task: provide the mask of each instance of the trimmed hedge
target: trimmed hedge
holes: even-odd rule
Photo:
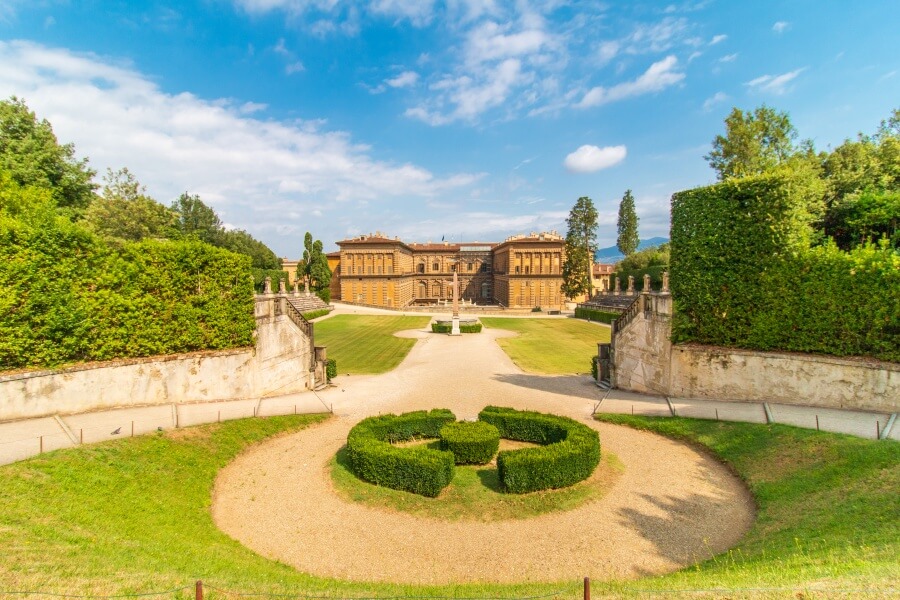
[[[672,198],[671,285],[675,306],[672,334],[674,342],[688,342],[753,349],[821,353],[839,356],[869,356],[895,362],[900,361],[900,255],[888,245],[863,245],[845,253],[829,241],[824,246],[811,247],[811,197],[815,197],[815,186],[786,173],[775,173],[726,181],[715,185],[676,193]]]
[[[443,426],[456,420],[451,410],[435,409],[431,411],[419,411],[396,415],[390,414],[364,419],[350,430],[347,440],[348,455],[353,473],[363,480],[379,485],[435,498],[452,480],[454,473],[454,455],[450,452],[430,449],[425,447],[397,447],[390,443],[420,438],[437,438]]]
[[[499,448],[499,430],[494,426],[484,421],[470,422],[462,422],[448,423],[440,430],[441,448],[453,453],[456,465],[471,464],[487,464],[497,452]]]
[[[659,291],[662,287],[662,274],[670,268],[666,265],[655,265],[641,269],[613,272],[610,277],[610,289],[614,289],[616,279],[618,278],[620,283],[620,288],[623,292],[627,290],[629,276],[634,276],[635,291],[643,291],[643,275],[648,273],[651,277],[651,291]]]
[[[460,333],[478,333],[482,331],[482,323],[476,323],[474,324],[460,324]],[[432,332],[437,333],[445,333],[449,334],[452,330],[452,325],[435,322],[431,324]]]
[[[511,493],[521,493],[566,487],[588,478],[593,472],[600,460],[600,445],[598,433],[589,427],[566,417],[500,407],[488,406],[479,413],[479,419],[496,426],[503,438],[540,444],[544,447],[500,452],[497,457],[498,473],[505,490]]]
[[[332,308],[325,308],[301,313],[304,318],[309,321],[328,314],[332,311]]]
[[[582,307],[576,307],[575,312],[575,318],[584,319],[591,321],[605,323],[609,324],[616,320],[622,313],[618,313],[608,312],[597,309],[593,309]]]
[[[326,359],[326,377],[328,381],[331,381],[338,373],[335,359]]]

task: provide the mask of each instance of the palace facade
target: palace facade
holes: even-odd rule
[[[337,242],[340,252],[328,254],[332,272],[332,298],[343,302],[390,308],[402,308],[413,305],[432,305],[452,301],[453,272],[458,274],[461,301],[473,304],[494,304],[509,308],[525,308],[560,309],[566,300],[561,293],[564,240],[555,231],[513,236],[500,243],[491,242],[451,243],[410,243],[378,233],[360,236]]]

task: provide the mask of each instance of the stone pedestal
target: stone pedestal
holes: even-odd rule
[[[451,330],[450,335],[456,336],[457,335],[461,335],[460,327],[459,322],[460,320],[458,316],[452,316],[452,326]]]

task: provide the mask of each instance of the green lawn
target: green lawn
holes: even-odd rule
[[[436,499],[367,483],[351,473],[345,448],[331,462],[332,478],[336,490],[348,500],[372,506],[410,513],[417,516],[449,520],[461,520],[486,522],[502,520],[525,519],[547,513],[571,510],[585,503],[602,498],[618,479],[624,468],[617,456],[605,450],[594,474],[587,480],[566,488],[523,494],[508,494],[502,492],[496,464],[456,466],[453,481]],[[532,445],[501,440],[500,450],[523,447]],[[429,441],[428,445],[436,449],[440,447],[439,441]]]
[[[248,447],[270,436],[297,431],[325,416],[290,416],[261,419],[253,418],[153,434],[51,453],[0,468],[0,591],[29,590],[73,594],[127,594],[181,588],[203,578],[209,600],[234,598],[211,589],[303,596],[355,597],[390,596],[508,597],[541,595],[563,590],[556,598],[580,598],[579,580],[541,584],[417,586],[353,583],[310,576],[255,554],[217,529],[210,516],[211,493],[217,472]],[[880,594],[821,595],[791,591],[751,594],[724,592],[707,595],[660,595],[639,590],[781,587],[895,590],[900,549],[900,443],[868,440],[786,427],[671,419],[645,419],[622,416],[603,416],[604,420],[650,429],[705,445],[735,468],[752,489],[760,506],[757,524],[736,548],[711,560],[670,575],[620,583],[593,582],[593,597],[676,598],[876,598]],[[192,589],[158,598],[190,598]]]
[[[667,576],[649,579],[632,586],[646,589],[800,587],[858,590],[871,589],[870,593],[854,591],[845,594],[805,595],[773,594],[773,597],[820,598],[859,598],[888,597],[884,590],[892,589],[896,599],[900,568],[900,442],[876,441],[779,425],[761,425],[675,418],[651,418],[622,415],[596,415],[599,420],[645,429],[706,447],[735,470],[748,485],[758,504],[757,521],[737,547],[697,566]]]
[[[431,317],[378,316],[356,315],[338,315],[315,323],[315,344],[327,346],[327,356],[336,361],[338,374],[375,374],[390,371],[402,361],[415,344],[416,339],[400,338],[394,336],[395,332],[411,329],[421,329],[427,326]]]
[[[575,319],[541,319],[487,317],[479,319],[486,327],[509,330],[519,333],[516,337],[499,339],[498,344],[523,371],[542,374],[565,374],[590,373],[590,362],[592,357],[597,355],[597,344],[610,342],[610,331],[608,327]]]

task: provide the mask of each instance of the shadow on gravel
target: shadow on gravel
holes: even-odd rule
[[[577,397],[597,401],[602,399],[604,392],[596,386],[589,375],[571,375],[547,376],[524,374],[496,374],[492,376],[493,380],[533,390],[558,394],[569,397]]]

